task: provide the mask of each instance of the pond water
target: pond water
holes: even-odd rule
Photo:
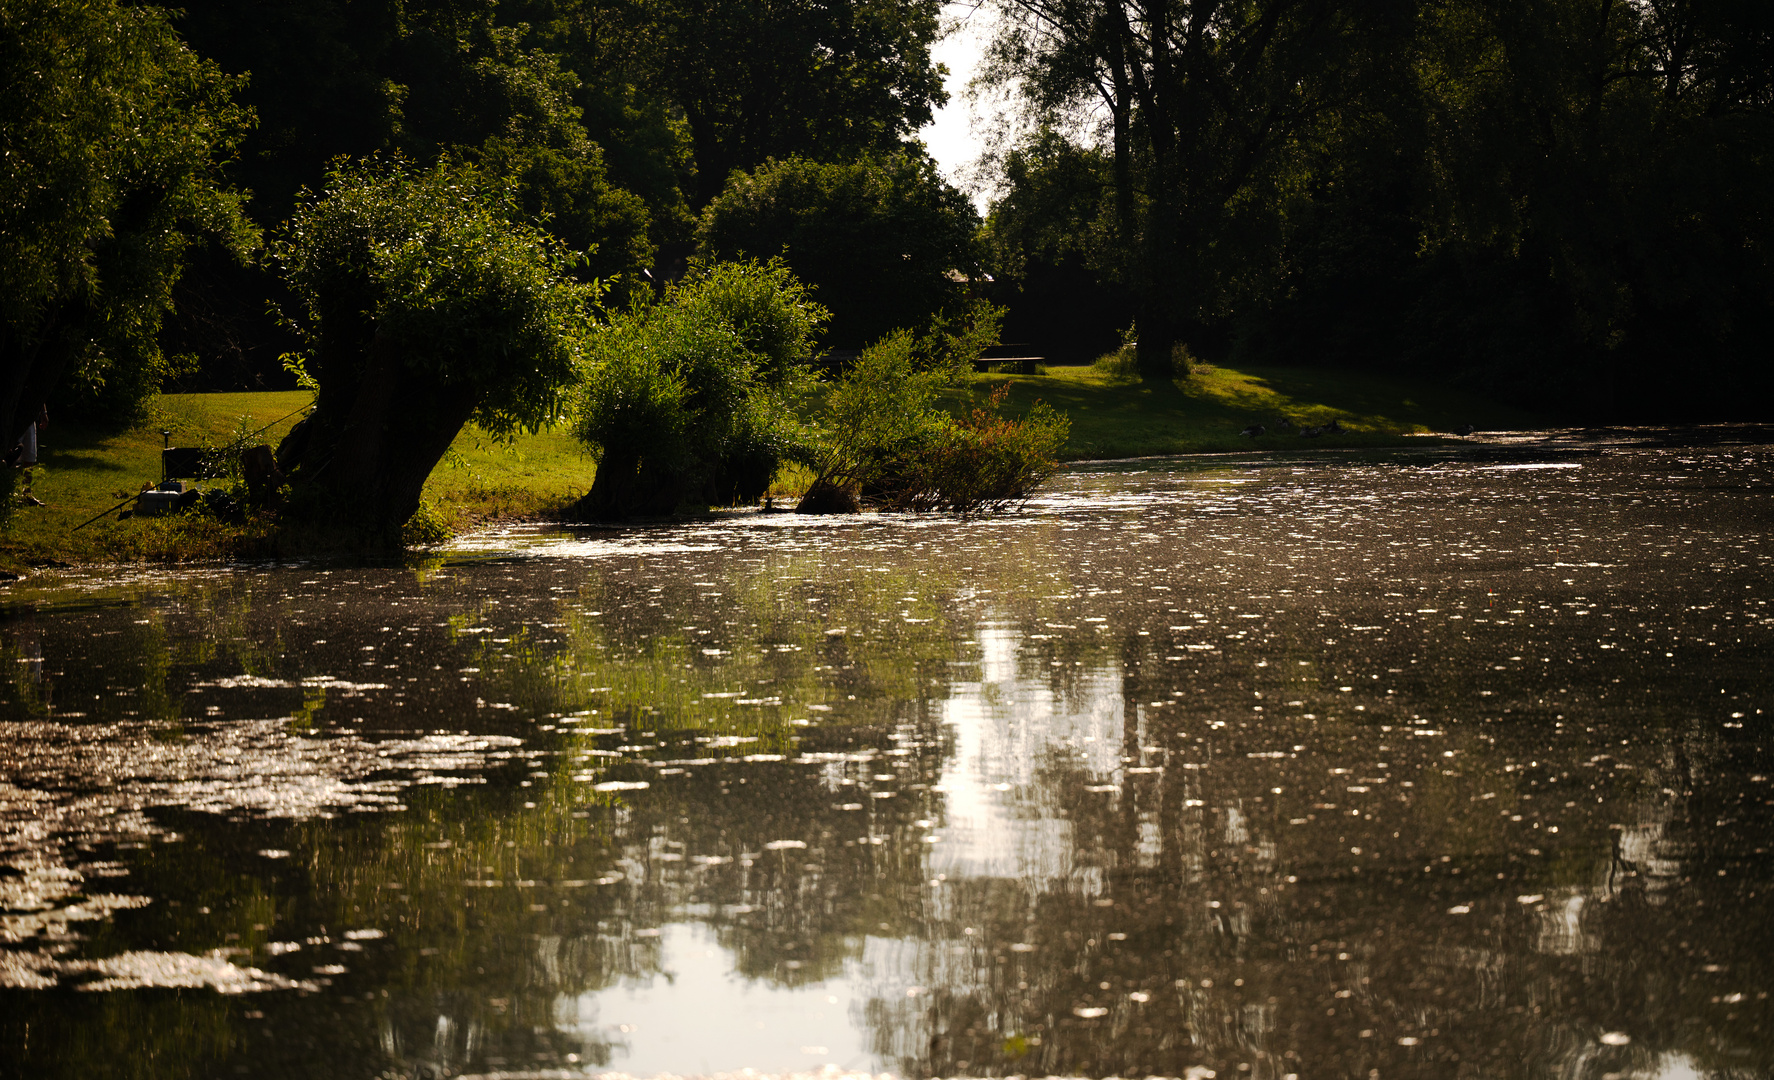
[[[1187,1077],[1753,1077],[1774,1073],[1770,692],[1770,449],[1594,446],[1307,458],[1153,460],[1065,469],[1020,513],[980,519],[734,515],[668,527],[487,534],[411,566],[281,565],[168,574],[111,572],[11,585],[0,605],[0,1076],[580,1076],[813,1071]]]

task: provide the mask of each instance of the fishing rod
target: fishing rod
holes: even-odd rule
[[[123,500],[69,530],[70,534],[127,505],[138,497],[139,492],[129,496]]]
[[[255,437],[267,431],[293,416],[313,408],[315,404],[311,402],[283,417],[273,421],[254,432],[241,438],[239,441],[243,443],[247,440]]]

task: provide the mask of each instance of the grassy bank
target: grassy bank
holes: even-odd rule
[[[273,522],[257,519],[236,527],[174,516],[118,521],[114,512],[89,520],[159,480],[163,429],[174,446],[225,447],[250,434],[249,443],[278,444],[313,398],[306,392],[163,395],[144,424],[122,432],[96,430],[57,415],[42,440],[39,468],[33,471],[32,492],[44,505],[15,508],[10,529],[0,535],[0,568],[12,571],[59,562],[184,561],[283,554]],[[537,517],[562,507],[589,488],[596,466],[566,431],[546,431],[502,447],[470,427],[461,433],[426,485],[425,498],[441,527],[458,531],[492,519]]]
[[[65,414],[52,415],[49,428],[40,438],[40,466],[32,472],[31,493],[45,505],[15,507],[9,529],[0,535],[0,567],[14,568],[52,561],[67,562],[202,559],[249,553],[269,534],[265,522],[239,529],[221,529],[172,517],[116,522],[114,513],[94,522],[89,520],[160,480],[163,429],[174,446],[222,446],[256,433],[253,442],[276,443],[300,418],[300,412],[313,398],[305,392],[168,395],[158,398],[144,423],[126,431],[96,430]]]
[[[1411,383],[1367,374],[1296,368],[1223,368],[1203,365],[1185,381],[1153,384],[1093,367],[1056,367],[1039,376],[976,375],[977,386],[1011,380],[1010,413],[1040,399],[1069,416],[1073,427],[1063,455],[1068,460],[1129,457],[1175,453],[1388,446],[1422,442],[1405,436],[1450,431],[1465,423],[1483,430],[1520,430],[1545,425],[1546,419],[1433,384]],[[1318,426],[1337,420],[1346,433],[1312,439],[1276,432],[1278,419],[1285,416],[1299,426]],[[1238,434],[1251,424],[1263,424],[1270,433],[1253,439]]]
[[[493,520],[536,518],[557,512],[589,490],[596,471],[595,463],[575,438],[564,429],[545,430],[534,435],[521,435],[510,445],[500,445],[471,426],[458,435],[452,448],[427,481],[423,499],[456,531]]]
[[[1408,434],[1447,431],[1467,422],[1487,431],[1538,427],[1545,420],[1439,387],[1316,369],[1204,368],[1177,384],[1151,384],[1095,368],[1057,368],[1036,376],[978,375],[978,388],[1010,380],[1012,414],[1039,398],[1070,415],[1072,435],[1061,456],[1069,460],[1199,452],[1403,445]],[[279,554],[278,537],[268,519],[236,528],[174,517],[117,521],[114,513],[76,528],[160,477],[161,430],[170,431],[173,446],[226,446],[245,436],[274,445],[301,416],[308,393],[168,395],[159,399],[148,422],[125,432],[103,432],[58,416],[45,436],[32,491],[45,505],[15,509],[11,528],[0,536],[0,568],[13,570],[51,562],[176,561]],[[462,433],[426,485],[425,498],[438,527],[457,531],[493,519],[546,517],[589,489],[596,466],[567,432],[553,429],[500,446],[471,427]],[[1338,420],[1347,433],[1309,441],[1286,433],[1247,439],[1237,433],[1254,422],[1273,428],[1282,415],[1303,426]],[[781,498],[798,491],[797,476],[785,475],[772,491]]]

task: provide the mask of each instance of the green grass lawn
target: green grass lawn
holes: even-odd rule
[[[1057,367],[1035,376],[982,374],[974,377],[976,389],[1006,381],[1013,383],[1007,411],[1014,415],[1039,399],[1071,417],[1071,436],[1061,456],[1069,460],[1144,456],[1171,453],[1387,446],[1405,443],[1404,436],[1447,432],[1464,423],[1485,430],[1517,430],[1545,426],[1546,419],[1434,384],[1416,383],[1367,374],[1304,368],[1227,368],[1202,365],[1195,373],[1174,383],[1145,382],[1092,367]],[[1273,433],[1282,415],[1301,426],[1318,426],[1336,418],[1347,434],[1306,440],[1297,434]],[[1273,432],[1252,440],[1237,434],[1251,424],[1262,424]]]
[[[1073,428],[1062,457],[1071,460],[1194,452],[1319,449],[1400,445],[1408,434],[1444,432],[1466,422],[1488,431],[1543,427],[1545,419],[1430,384],[1316,369],[1204,367],[1176,383],[1149,383],[1094,368],[1056,368],[1037,376],[978,375],[975,389],[1012,382],[1008,412],[1014,416],[1037,398],[1070,415]],[[275,446],[312,399],[299,392],[163,395],[146,422],[125,432],[108,432],[81,426],[76,418],[56,416],[45,435],[31,490],[46,505],[15,509],[10,529],[0,535],[0,566],[143,559],[171,561],[277,550],[267,525],[261,547],[207,523],[160,519],[117,521],[113,513],[76,531],[77,526],[159,480],[163,428],[175,446],[225,446],[246,434]],[[463,431],[425,486],[425,498],[445,525],[456,530],[493,519],[544,516],[589,490],[596,465],[566,430],[547,430],[502,446],[471,427]],[[1283,414],[1302,426],[1338,419],[1348,434],[1311,440],[1281,433],[1243,439],[1237,433],[1252,422],[1272,427]],[[771,492],[779,498],[794,496],[807,481],[804,471],[788,470]]]
[[[533,435],[520,435],[510,444],[500,444],[470,425],[456,438],[451,451],[432,473],[424,489],[424,498],[458,528],[493,518],[529,517],[565,506],[589,490],[597,469],[592,458],[565,428],[548,429]]]
[[[40,564],[46,561],[165,560],[218,557],[240,549],[237,533],[211,527],[190,528],[170,518],[117,521],[114,512],[83,526],[88,520],[160,480],[162,430],[169,431],[172,446],[224,447],[240,436],[256,432],[251,441],[276,445],[312,401],[310,392],[291,392],[162,395],[143,424],[123,431],[96,430],[62,415],[55,416],[41,440],[39,468],[33,471],[32,493],[45,504],[15,508],[10,529],[0,535],[0,567]],[[493,518],[534,516],[562,506],[589,489],[596,465],[565,430],[545,431],[503,447],[470,426],[457,439],[426,485],[425,496],[449,527],[460,529]]]
[[[45,506],[17,508],[4,543],[57,546],[70,542],[78,550],[90,545],[85,534],[100,527],[91,524],[77,534],[71,531],[92,516],[160,480],[162,429],[169,431],[172,446],[226,446],[236,436],[269,426],[255,441],[275,445],[297,420],[313,396],[306,392],[163,395],[156,402],[146,422],[122,432],[93,429],[64,414],[52,415],[50,427],[40,438],[40,466],[33,474],[32,492]]]

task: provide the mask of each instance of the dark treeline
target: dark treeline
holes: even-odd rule
[[[461,161],[505,179],[523,209],[574,251],[591,252],[584,273],[614,284],[618,307],[649,273],[674,277],[695,247],[697,215],[724,189],[731,173],[787,157],[837,162],[893,156],[944,99],[940,76],[928,53],[938,31],[936,4],[920,0],[875,0],[837,5],[677,0],[194,0],[174,22],[196,52],[249,79],[238,100],[255,111],[258,126],[245,136],[232,176],[252,194],[248,212],[268,229],[289,217],[300,189],[318,189],[331,160],[392,152],[423,165],[442,158]],[[234,270],[224,263],[194,277],[179,345],[199,357],[215,357],[209,379],[274,376],[278,351],[257,312],[276,287],[268,274]],[[219,360],[231,352],[238,358],[234,372]]]
[[[1774,312],[1768,203],[1774,123],[1774,8],[1746,0],[991,0],[999,17],[986,78],[1011,91],[1032,133],[996,158],[997,197],[983,225],[914,138],[946,96],[930,51],[941,30],[937,0],[193,0],[177,10],[99,1],[5,0],[0,18],[0,420],[21,431],[45,399],[94,418],[135,419],[155,391],[290,386],[283,357],[305,355],[316,376],[383,367],[375,401],[396,402],[403,380],[474,370],[445,413],[526,424],[553,413],[589,326],[658,299],[694,259],[782,259],[830,315],[818,348],[857,350],[895,331],[991,325],[969,290],[989,270],[1007,339],[1086,361],[1134,327],[1145,373],[1169,378],[1180,346],[1211,360],[1377,367],[1454,380],[1529,405],[1602,419],[1751,418],[1774,390],[1766,346]],[[488,406],[489,387],[522,384],[540,365],[558,370],[513,408]],[[466,251],[452,285],[464,304],[438,306],[431,276]],[[410,213],[409,180],[450,219]]]
[[[93,418],[134,419],[152,392],[295,386],[280,358],[313,345],[278,251],[304,201],[330,191],[332,170],[374,158],[420,171],[440,165],[512,205],[499,211],[541,228],[578,260],[577,278],[601,281],[603,307],[618,311],[681,272],[698,247],[698,220],[735,174],[774,161],[843,165],[888,197],[859,231],[865,248],[912,221],[944,265],[926,266],[890,319],[858,319],[858,334],[915,324],[958,297],[947,271],[969,270],[978,218],[962,196],[937,176],[913,136],[946,98],[929,48],[940,32],[937,0],[867,0],[830,5],[761,0],[196,0],[173,9],[123,3],[8,0],[0,9],[0,266],[9,288],[0,329],[0,417],[17,428],[45,398]],[[725,257],[779,257],[789,237],[772,234],[747,250],[728,242]],[[758,199],[726,216],[741,233]],[[841,325],[854,320],[844,303],[829,303]]]
[[[1774,190],[1774,7],[1751,0],[1003,0],[990,77],[1013,88],[1039,132],[1003,157],[1002,194],[987,225],[994,269],[1017,295],[1008,335],[1061,336],[1068,312],[1087,311],[1096,321],[1089,347],[1107,347],[1113,322],[1136,320],[1146,370],[1168,372],[1173,344],[1249,362],[1361,365],[1448,377],[1531,404],[1607,419],[1741,417],[1759,413],[1774,385],[1768,361],[1774,290],[1768,193]]]

